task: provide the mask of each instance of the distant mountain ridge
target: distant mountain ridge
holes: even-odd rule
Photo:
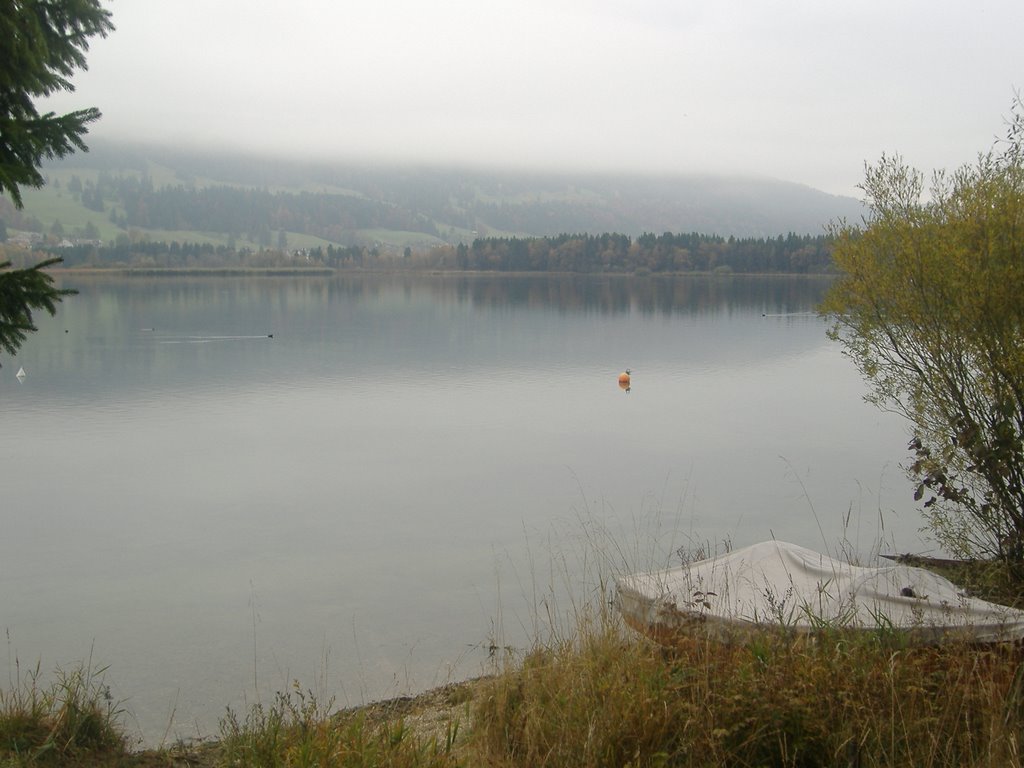
[[[201,230],[255,238],[226,213],[219,223],[213,197],[226,209],[233,190],[253,190],[274,198],[251,212],[250,218],[264,215],[263,208],[288,209],[288,214],[257,225],[262,230],[304,235],[344,245],[375,239],[389,245],[389,232],[407,232],[390,245],[413,244],[425,246],[471,241],[476,236],[551,236],[563,233],[620,233],[634,238],[644,233],[693,232],[731,237],[772,237],[789,233],[819,235],[831,220],[860,218],[862,206],[855,198],[832,195],[793,182],[737,177],[514,172],[508,170],[317,163],[264,156],[193,151],[91,140],[91,150],[48,165],[44,172],[65,180],[79,175],[88,189],[93,175],[92,210],[101,212],[123,229]],[[143,191],[126,189],[125,178],[145,181]],[[188,211],[205,207],[201,228]],[[172,217],[159,207],[177,206]],[[407,233],[422,234],[422,241],[411,239]],[[145,209],[145,220],[133,206]]]

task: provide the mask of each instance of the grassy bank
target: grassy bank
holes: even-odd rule
[[[341,712],[297,685],[267,705],[225,714],[218,743],[133,754],[126,750],[116,706],[89,668],[60,677],[52,690],[41,690],[32,674],[3,697],[0,721],[0,765],[249,766],[531,766],[1020,766],[1024,723],[1024,684],[1020,648],[955,646],[904,648],[897,635],[825,633],[808,639],[770,631],[733,644],[722,644],[695,632],[667,650],[626,629],[604,599],[578,611],[574,625],[537,642],[532,650],[502,666],[494,676],[451,686],[419,696]]]
[[[126,756],[127,742],[119,721],[124,713],[113,699],[103,677],[105,669],[97,669],[87,662],[69,670],[57,669],[50,685],[42,685],[39,666],[24,672],[16,662],[14,677],[8,690],[0,691],[0,765],[73,765],[104,764]]]

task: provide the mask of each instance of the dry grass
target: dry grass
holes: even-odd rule
[[[727,644],[696,632],[678,637],[671,648],[662,647],[625,628],[602,592],[589,607],[577,607],[573,621],[490,677],[442,688],[421,695],[339,712],[297,685],[270,704],[223,718],[219,744],[129,755],[116,727],[117,712],[97,675],[86,668],[64,676],[52,690],[41,690],[35,674],[0,699],[0,766],[47,765],[190,766],[384,766],[438,768],[469,766],[512,768],[627,766],[858,766],[954,766],[1018,767],[1024,730],[1024,652],[1020,648],[967,646],[904,647],[897,633],[859,634],[825,631],[811,637],[767,630]]]
[[[894,646],[884,638],[856,638],[834,633],[805,638],[770,632],[742,643],[722,644],[696,634],[665,650],[626,633],[613,622],[602,622],[557,647],[538,649],[494,681],[479,705],[475,741],[486,764],[497,766],[953,766],[1017,766],[1024,722],[1018,651],[1010,649],[959,646],[911,649]]]
[[[440,768],[463,766],[524,767],[673,766],[1021,766],[1020,747],[1024,732],[1024,700],[1019,649],[962,647],[902,648],[885,638],[852,638],[833,633],[811,638],[769,632],[742,643],[722,644],[697,634],[681,638],[673,648],[662,648],[625,629],[609,615],[582,622],[574,636],[540,645],[497,675],[431,691],[424,695],[338,712],[296,687],[267,707],[255,707],[242,717],[229,712],[222,723],[221,742],[198,749],[129,755],[122,742],[81,727],[75,740],[56,735],[62,715],[44,717],[30,696],[15,708],[6,695],[1,765],[240,766],[386,766]]]
[[[8,691],[0,691],[0,766],[106,764],[125,754],[126,742],[120,720],[122,711],[102,679],[106,668],[96,669],[89,662],[67,671],[57,668],[52,685],[41,685],[39,666],[22,676],[20,665],[16,665],[16,677]]]
[[[296,684],[290,693],[279,693],[271,706],[255,705],[242,721],[231,710],[221,723],[220,764],[230,766],[309,768],[324,766],[392,766],[396,768],[449,768],[462,765],[455,750],[459,732],[459,719],[453,715],[447,719],[441,732],[437,730],[438,723],[432,722],[417,732],[407,719],[415,715],[415,709],[401,706],[401,702],[338,712],[333,712],[333,702],[320,703],[313,695]]]

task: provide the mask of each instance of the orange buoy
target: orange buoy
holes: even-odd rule
[[[626,369],[625,371],[619,374],[618,380],[618,384],[620,388],[629,393],[631,386],[631,373],[629,369]]]

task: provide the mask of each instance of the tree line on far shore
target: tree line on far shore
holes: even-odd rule
[[[108,245],[91,242],[39,248],[62,258],[67,267],[151,267],[168,268],[306,266],[340,269],[406,268],[463,271],[640,274],[706,272],[724,272],[770,274],[826,274],[832,272],[832,239],[826,235],[781,235],[775,238],[738,238],[694,233],[666,234],[645,234],[635,239],[623,234],[564,234],[553,237],[482,237],[469,244],[445,245],[426,250],[396,249],[362,245],[332,245],[293,250],[285,248],[239,249],[206,243],[133,240],[125,236]]]
[[[431,266],[459,270],[514,272],[640,273],[724,272],[808,274],[832,272],[831,239],[825,235],[798,235],[793,233],[775,238],[725,238],[715,235],[667,232],[660,235],[644,234],[635,239],[619,234],[565,234],[554,237],[520,238],[479,238],[472,243],[433,249],[427,256]]]

